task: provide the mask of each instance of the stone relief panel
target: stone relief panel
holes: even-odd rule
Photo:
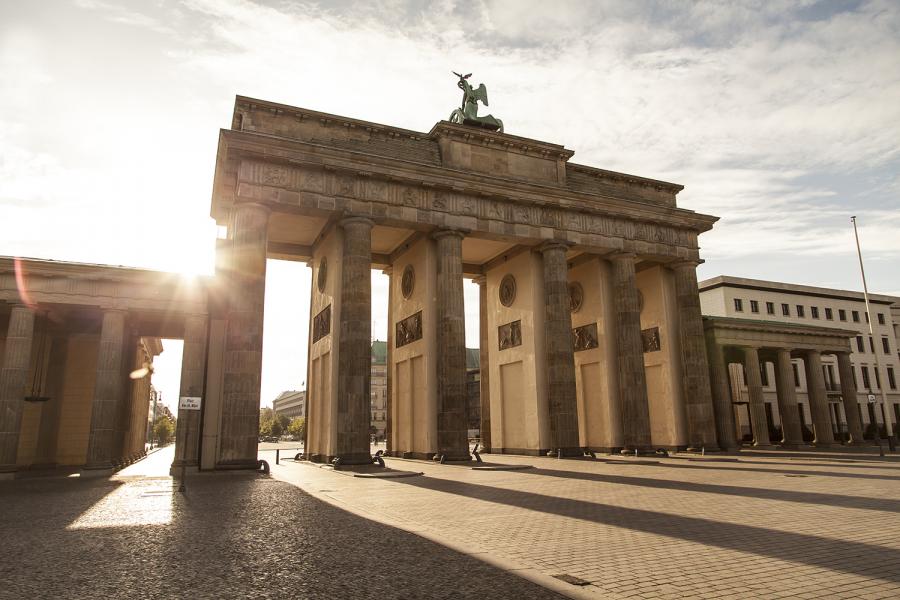
[[[573,329],[573,343],[575,352],[596,348],[598,347],[598,331],[597,322],[578,327]]]
[[[317,288],[320,293],[324,291],[327,280],[327,259],[323,256],[319,262],[317,277]]]
[[[516,294],[516,282],[514,276],[511,274],[507,274],[501,281],[498,292],[500,302],[503,306],[510,307],[515,300]]]
[[[498,327],[498,345],[500,351],[522,345],[521,326],[521,320],[517,320]]]
[[[331,306],[329,305],[314,317],[313,324],[313,343],[330,334],[331,316]]]
[[[643,352],[646,353],[660,351],[661,347],[659,331],[659,327],[655,327],[647,329],[641,331],[641,335],[643,348]]]
[[[413,342],[421,339],[423,335],[422,330],[422,310],[398,322],[396,325],[395,347],[399,348]]]

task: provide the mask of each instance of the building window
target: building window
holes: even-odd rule
[[[759,313],[759,305],[758,301],[754,300],[750,300],[750,304],[751,312],[754,313]]]
[[[875,376],[876,389],[881,389],[880,374],[879,370],[876,365],[873,369]]]
[[[852,372],[854,387],[857,387],[858,389],[858,382],[857,378],[856,369],[854,368],[852,368]]]
[[[889,339],[888,337],[882,337],[882,342],[883,350],[884,354],[890,354]]]
[[[871,389],[871,385],[869,372],[867,366],[861,366],[861,370],[864,388],[867,389]]]
[[[878,321],[878,324],[883,325],[885,325],[885,317],[883,313],[878,313],[877,317]]]
[[[833,320],[833,310],[830,308],[826,307],[825,310],[825,318],[828,320]]]
[[[875,350],[873,338],[874,337],[870,336],[868,338],[870,350],[874,355],[875,351]]]
[[[773,302],[766,302],[766,310],[767,314],[772,315],[776,314],[775,313],[775,307]]]
[[[764,387],[769,387],[769,382],[768,376],[767,363],[766,362],[760,362],[760,366],[761,382]]]
[[[895,375],[893,367],[888,366],[887,368],[888,384],[891,390],[897,390]]]
[[[859,312],[854,310],[853,312],[852,310],[852,321],[855,322],[860,322]]]
[[[846,321],[847,319],[846,314],[846,310],[844,309],[839,309],[838,313],[839,315],[839,320],[842,321]]]
[[[869,323],[869,315],[867,311],[866,313],[864,313],[865,318],[865,322],[868,323]]]
[[[799,371],[797,363],[792,362],[792,369],[795,387],[798,388],[800,387],[800,382]]]
[[[789,304],[785,303],[784,302],[781,306],[782,308],[782,312],[784,316],[790,316],[790,308]]]
[[[863,337],[861,336],[857,336],[856,339],[857,344],[857,348],[860,353],[864,353],[865,351]]]
[[[799,318],[803,318],[805,315],[804,310],[804,306],[802,305],[796,305],[797,315]]]
[[[818,307],[812,306],[810,309],[811,318],[814,319],[819,319],[819,311]]]
[[[742,299],[734,298],[734,303],[735,311],[739,312],[743,312],[743,306]]]

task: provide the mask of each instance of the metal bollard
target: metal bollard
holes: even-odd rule
[[[280,449],[276,449],[276,457],[275,464],[277,465],[279,464],[280,456]]]

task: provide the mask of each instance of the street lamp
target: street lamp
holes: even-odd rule
[[[885,386],[887,379],[881,380],[881,365],[878,353],[874,344],[872,348],[874,354],[876,377],[876,381],[880,381],[880,389],[882,400],[881,412],[885,426],[885,431],[890,445],[893,450],[893,431],[891,423],[890,414],[886,409],[888,402]],[[874,340],[874,331],[873,327],[874,321],[871,313],[866,280],[855,215],[850,218],[853,226],[859,262],[864,291],[864,298],[869,331],[871,340]],[[876,436],[878,434],[877,418],[875,424]],[[870,383],[870,393],[871,391],[871,381]]]

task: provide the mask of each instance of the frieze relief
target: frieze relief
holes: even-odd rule
[[[330,333],[331,317],[331,306],[329,305],[314,317],[313,324],[313,344]]]
[[[641,331],[642,344],[644,353],[656,352],[661,350],[661,345],[659,331],[659,327],[652,327],[654,328],[645,329]]]
[[[537,206],[443,190],[427,189],[396,181],[382,180],[373,175],[362,179],[356,175],[331,171],[328,175],[327,193],[322,169],[296,167],[249,161],[241,161],[239,180],[266,186],[321,193],[382,203],[434,210],[540,227],[563,227],[571,231],[650,242],[666,245],[697,248],[697,233],[686,229],[658,223],[631,221],[621,217],[583,212],[577,209],[565,210],[552,206]]]
[[[522,345],[521,325],[521,321],[517,320],[498,327],[498,341],[499,351]]]
[[[423,335],[422,330],[422,310],[398,322],[396,325],[395,347],[399,348],[413,342],[421,339]]]
[[[573,329],[573,341],[574,351],[577,352],[596,348],[599,346],[598,337],[598,330],[597,323],[596,322],[581,326]]]

